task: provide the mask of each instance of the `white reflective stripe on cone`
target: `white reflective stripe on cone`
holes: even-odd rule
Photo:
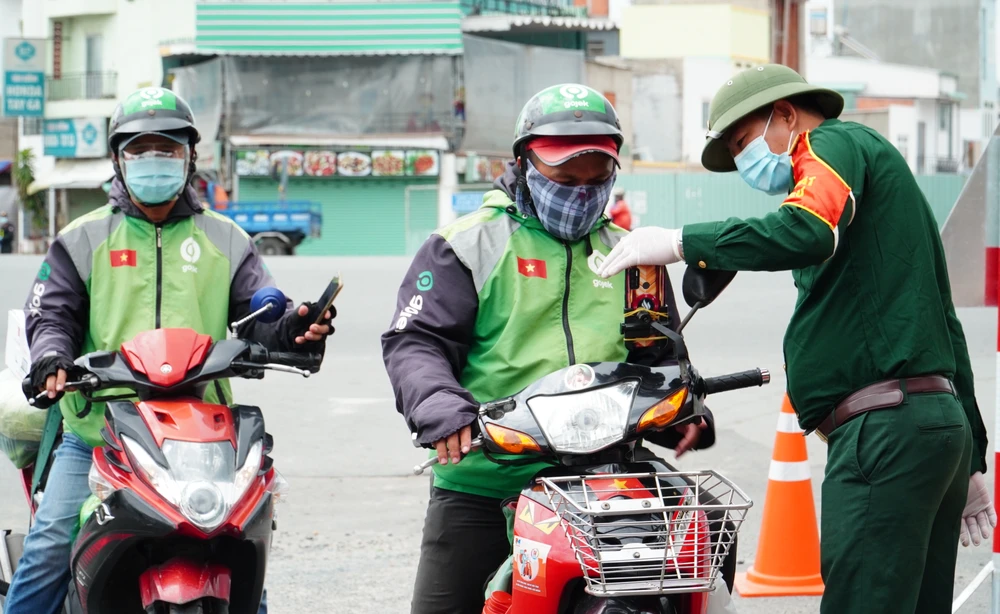
[[[790,462],[776,461],[772,459],[769,470],[769,480],[784,482],[793,482],[810,480],[810,470],[808,461]]]
[[[804,432],[799,426],[796,415],[791,413],[780,412],[777,427],[777,432],[784,433],[800,434]]]

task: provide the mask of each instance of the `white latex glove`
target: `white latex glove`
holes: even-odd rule
[[[641,265],[668,265],[681,261],[683,257],[681,246],[682,230],[653,227],[642,227],[633,231],[620,241],[603,262],[598,273],[606,279],[630,267]]]
[[[984,475],[980,472],[977,472],[970,477],[967,503],[962,515],[962,523],[960,540],[963,546],[969,546],[971,537],[971,542],[976,546],[990,537],[990,530],[997,525],[997,517]]]

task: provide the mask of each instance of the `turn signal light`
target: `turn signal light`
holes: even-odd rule
[[[685,402],[688,392],[688,388],[684,387],[658,403],[645,412],[639,420],[638,429],[640,431],[650,428],[661,428],[667,426],[676,416]]]
[[[540,446],[533,438],[528,435],[518,431],[492,423],[487,423],[486,430],[488,435],[494,443],[507,452],[511,454],[522,454],[529,451],[534,452],[541,452]]]

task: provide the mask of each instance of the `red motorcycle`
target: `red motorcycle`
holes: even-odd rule
[[[158,613],[256,614],[261,598],[272,532],[275,528],[274,505],[288,486],[269,458],[274,440],[265,430],[261,409],[255,406],[210,404],[202,401],[206,386],[218,380],[235,377],[261,379],[267,369],[295,373],[305,377],[318,371],[322,355],[269,351],[261,345],[241,338],[212,342],[212,338],[189,329],[157,329],[141,333],[116,352],[93,352],[78,359],[66,387],[78,389],[88,400],[107,402],[104,446],[95,448],[89,482],[93,495],[83,510],[94,509],[81,526],[71,554],[72,583],[65,610],[73,614],[139,612]],[[233,328],[255,318],[266,323],[276,321],[286,309],[285,297],[274,288],[264,288],[253,297],[251,314]],[[16,564],[15,552],[3,552],[0,560],[7,568]],[[9,534],[0,549],[20,550]],[[27,397],[34,394],[27,379],[23,386]],[[30,492],[30,474],[26,473],[26,492]],[[92,396],[103,389],[113,394]],[[44,393],[33,399],[41,404]]]
[[[729,594],[717,580],[723,568],[730,591],[735,567],[735,543],[738,529],[752,503],[739,487],[713,470],[679,472],[635,443],[654,432],[698,419],[704,412],[705,395],[769,383],[769,373],[760,369],[713,378],[701,378],[691,364],[681,335],[651,320],[644,324],[673,340],[678,360],[677,366],[649,367],[625,363],[576,364],[545,376],[512,397],[482,405],[477,423],[480,434],[474,443],[492,461],[505,464],[532,463],[547,459],[552,466],[539,472],[506,511],[513,520],[512,556],[489,583],[483,614],[706,614],[712,597],[728,604]],[[691,309],[681,328],[699,308],[708,305],[728,284],[734,274],[689,271],[684,277],[684,295]],[[435,456],[413,470],[418,474],[438,461]]]

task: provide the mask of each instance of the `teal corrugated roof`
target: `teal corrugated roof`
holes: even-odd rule
[[[358,2],[319,1],[309,2],[227,2],[200,0],[196,6],[196,46],[199,53],[225,55],[384,55],[407,54],[462,54],[461,12],[457,1],[423,2],[412,1]]]

